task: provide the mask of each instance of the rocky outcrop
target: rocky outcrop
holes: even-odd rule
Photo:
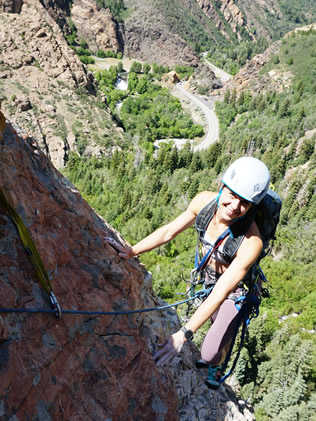
[[[195,52],[177,31],[167,19],[168,10],[167,6],[168,2],[163,1],[155,2],[151,0],[144,0],[141,4],[136,0],[126,0],[125,3],[129,11],[129,16],[124,21],[124,26],[122,27],[124,48],[124,54],[152,64],[153,62],[171,67],[178,65],[187,65],[198,66],[199,60]],[[169,17],[179,21],[178,16],[171,16]],[[171,13],[175,13],[174,9]],[[187,5],[182,6],[187,8]]]
[[[213,3],[208,0],[196,0],[199,6],[203,12],[207,15],[209,19],[215,22],[217,28],[227,39],[231,38],[225,27],[225,21],[228,23],[234,33],[237,35],[238,39],[241,38],[238,32],[238,27],[245,27],[245,20],[243,15],[236,4],[232,1],[228,0],[221,1],[215,0],[216,8]],[[225,20],[223,21],[218,12],[219,9]]]
[[[196,91],[200,86],[205,92],[209,94],[215,90],[217,90],[222,87],[222,83],[218,80],[215,74],[211,68],[204,64],[200,65],[189,80],[187,86],[189,86],[191,90]]]
[[[174,310],[116,316],[78,315],[65,315],[58,319],[53,314],[21,313],[0,313],[0,374],[2,379],[0,389],[0,416],[3,421],[46,420],[149,420],[249,420],[254,419],[248,409],[241,413],[230,388],[221,386],[219,391],[208,390],[204,383],[206,373],[198,373],[194,366],[194,360],[197,356],[195,346],[187,343],[173,368],[156,368],[151,355],[171,332],[180,326]],[[37,146],[33,139],[13,128],[0,111],[0,167],[1,189],[5,191],[8,199],[22,217],[52,278],[53,289],[62,309],[101,311],[117,311],[153,307],[162,303],[152,292],[150,275],[136,259],[122,261],[111,247],[103,241],[102,236],[109,235],[124,243],[120,235],[90,208],[71,183],[59,173]],[[8,308],[51,308],[46,294],[35,279],[34,270],[24,250],[15,226],[0,202],[0,306]]]
[[[279,40],[270,46],[263,54],[259,54],[252,58],[243,69],[242,69],[231,79],[225,83],[224,89],[236,89],[237,94],[242,90],[248,90],[253,93],[260,93],[267,89],[270,91],[282,91],[284,85],[280,82],[283,76],[279,73],[274,76],[272,72],[265,74],[260,74],[260,71],[265,64],[269,61],[272,55],[278,55],[280,44]]]
[[[96,54],[98,50],[120,52],[120,47],[118,39],[119,37],[116,24],[109,9],[99,8],[93,0],[74,0],[71,9],[71,18],[77,29],[78,38],[87,42],[90,50]]]
[[[208,18],[215,23],[217,29],[221,31],[225,37],[225,38],[229,39],[229,35],[225,29],[225,27],[216,10],[213,4],[208,0],[196,0],[198,5]]]
[[[57,23],[64,33],[68,33],[69,31],[68,25],[68,21],[70,14],[70,9],[72,2],[65,0],[40,0],[40,2],[47,11],[53,21]]]
[[[238,27],[241,28],[245,27],[245,19],[243,15],[238,7],[233,0],[225,0],[221,1],[217,0],[218,3],[220,3],[220,10],[234,33],[237,34],[238,39],[240,40],[242,39],[238,31]]]
[[[161,85],[170,89],[173,89],[173,86],[178,83],[180,82],[180,78],[178,74],[174,71],[171,71],[171,72],[164,74],[161,80]]]
[[[25,0],[20,14],[0,13],[0,67],[1,107],[14,123],[25,129],[29,135],[34,137],[42,149],[58,168],[63,167],[71,150],[81,154],[93,152],[97,156],[108,152],[122,140],[121,129],[117,128],[107,107],[105,98],[95,96],[94,79],[91,73],[83,66],[78,57],[68,46],[59,26],[48,11],[37,0]]]
[[[248,32],[253,35],[255,39],[262,37],[268,39],[272,39],[274,34],[283,18],[279,3],[279,0],[242,0],[242,2],[238,2],[239,8],[244,18],[247,25]],[[280,26],[280,32],[282,29]]]
[[[154,27],[149,19],[145,20],[140,16],[139,18],[126,21],[123,34],[124,44],[124,55],[134,57],[140,60],[151,64],[155,62],[161,65],[172,67],[176,65],[185,65],[198,66],[199,60],[193,49],[180,37],[176,34],[172,33],[166,25],[156,20]]]
[[[22,6],[22,0],[0,0],[0,10],[4,11],[2,12],[13,13],[20,13]]]
[[[170,374],[160,375],[151,357],[149,339],[145,332],[144,316],[65,316],[57,320],[54,315],[32,314],[1,314],[1,365],[1,419],[81,420],[130,419],[178,419],[178,399]],[[0,169],[2,185],[12,204],[22,216],[35,242],[49,273],[54,273],[52,282],[55,294],[62,308],[88,310],[126,310],[153,304],[149,276],[136,261],[122,262],[111,247],[102,240],[102,235],[118,236],[87,204],[72,185],[58,173],[36,146],[31,138],[20,137],[8,123],[0,147],[1,164]],[[14,308],[49,307],[45,294],[34,278],[33,270],[24,251],[15,227],[0,204],[1,249],[1,281],[0,298],[1,306]]]

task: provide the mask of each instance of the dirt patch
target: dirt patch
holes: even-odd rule
[[[278,86],[282,87],[277,90],[282,92],[284,88],[288,88],[291,86],[293,78],[293,74],[289,71],[285,72],[279,71],[275,69],[274,69],[269,72],[269,75],[273,82],[277,82],[277,86]]]

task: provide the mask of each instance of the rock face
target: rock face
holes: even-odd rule
[[[22,0],[0,0],[0,9],[2,9],[2,11],[10,13],[20,13],[22,5]]]
[[[177,412],[178,400],[170,375],[161,376],[155,366],[150,354],[146,338],[143,333],[145,319],[142,315],[112,317],[66,316],[57,320],[54,315],[37,315],[2,314],[1,323],[1,416],[8,420],[15,416],[14,420],[37,419],[97,420],[116,419],[159,419],[160,415],[170,419],[178,419]],[[8,123],[0,146],[2,188],[6,191],[13,205],[25,221],[49,272],[54,272],[53,282],[55,294],[62,308],[93,310],[119,310],[142,307],[145,299],[145,290],[150,291],[145,270],[136,262],[123,263],[102,239],[103,235],[117,235],[105,222],[93,212],[70,183],[60,175],[37,148],[32,139],[19,137]],[[0,301],[2,306],[15,308],[32,307],[49,307],[45,294],[34,278],[33,270],[24,251],[13,223],[0,204],[1,248],[1,278]]]
[[[175,32],[169,27],[163,15],[156,6],[153,6],[150,1],[143,1],[141,8],[136,0],[127,0],[127,5],[131,11],[131,16],[124,21],[123,35],[124,49],[124,54],[138,59],[151,64],[155,62],[161,65],[166,65],[173,67],[176,65],[188,65],[197,66],[199,62],[198,58],[192,47],[191,47]]]
[[[280,42],[278,41],[270,46],[263,54],[259,54],[252,58],[243,69],[242,69],[231,79],[225,83],[224,89],[236,89],[237,93],[246,89],[253,93],[259,93],[267,89],[271,91],[282,91],[282,83],[280,83],[282,76],[280,73],[274,78],[272,74],[265,74],[261,75],[260,71],[262,68],[269,60],[272,55],[277,55],[280,47]]]
[[[1,46],[0,59],[0,105],[11,121],[28,131],[29,136],[33,136],[57,168],[63,167],[69,152],[102,154],[106,153],[122,139],[121,131],[113,121],[112,115],[107,107],[105,98],[95,96],[94,77],[81,63],[78,56],[70,49],[59,26],[54,19],[61,20],[51,6],[46,10],[37,0],[25,0],[20,13],[0,13],[0,42]]]
[[[238,26],[242,28],[243,27],[245,27],[245,19],[243,15],[238,7],[235,3],[234,1],[230,0],[223,0],[220,5],[220,9],[226,21],[228,22],[234,33],[236,33],[239,39],[241,40],[241,36],[238,32]]]
[[[67,0],[40,0],[40,2],[47,11],[53,21],[55,21],[62,30],[66,33],[69,31],[68,26],[67,19],[69,18],[70,14],[70,7],[72,2],[68,2]]]
[[[106,9],[98,7],[94,1],[88,0],[75,0],[72,5],[71,12],[71,18],[77,29],[79,39],[85,40],[89,47],[90,51],[92,51],[96,54],[98,50],[119,52],[120,50],[118,30],[109,8]]]
[[[236,34],[238,39],[242,39],[241,38],[238,32],[238,26],[245,28],[245,20],[243,15],[237,5],[233,1],[227,0],[221,1],[215,0],[217,7],[221,12],[224,18],[231,28],[234,33]],[[210,19],[216,23],[217,29],[225,36],[228,40],[230,37],[220,16],[214,4],[208,0],[196,0],[199,5],[201,9]],[[249,33],[251,39],[253,34]]]
[[[0,418],[5,421],[33,419],[44,420],[161,420],[252,420],[251,414],[246,408],[243,415],[239,410],[230,388],[221,387],[217,392],[211,391],[203,384],[206,373],[198,373],[194,366],[194,359],[198,354],[193,344],[186,345],[173,368],[156,368],[151,355],[171,332],[179,328],[179,321],[173,309],[165,312],[140,313],[126,316],[65,315],[57,319],[54,314],[22,313],[1,313],[0,324],[1,383],[0,390]],[[113,249],[103,241],[102,236],[109,235],[124,243],[120,235],[91,209],[71,183],[61,175],[39,149],[33,139],[14,130],[0,111],[0,167],[1,187],[6,193],[8,199],[23,219],[52,278],[53,289],[62,309],[101,311],[114,311],[153,307],[162,304],[152,291],[150,275],[137,260],[121,261]],[[34,277],[34,270],[24,250],[15,226],[0,201],[0,306],[8,308],[51,308],[47,296]]]
[[[208,0],[196,0],[202,10],[211,20],[215,22],[218,29],[227,39],[231,38],[227,30],[226,24],[228,24],[233,33],[237,36],[238,40],[242,40],[241,29],[248,35],[249,39],[254,40],[260,37],[264,37],[268,39],[272,39],[269,18],[272,16],[279,20],[283,17],[280,8],[278,0],[244,0],[240,1],[230,0],[214,0],[214,4]]]

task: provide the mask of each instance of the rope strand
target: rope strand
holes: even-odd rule
[[[157,307],[151,308],[134,310],[120,311],[92,311],[70,310],[60,310],[60,314],[84,315],[127,315],[131,314],[148,312],[165,310],[172,307],[176,307],[187,302],[192,301],[198,298],[199,294],[196,294],[195,296],[185,300],[164,306]],[[20,309],[8,308],[0,308],[0,313],[56,313],[56,310],[52,309],[47,309],[25,308]]]

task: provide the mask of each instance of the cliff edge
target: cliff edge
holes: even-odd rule
[[[186,344],[174,367],[157,369],[151,355],[171,332],[180,327],[175,310],[127,315],[83,315],[63,314],[61,319],[50,313],[0,313],[0,374],[2,379],[0,389],[0,415],[3,420],[137,420],[238,420],[253,419],[250,412],[241,413],[231,388],[222,386],[219,391],[210,391],[204,384],[206,372],[200,373],[194,368],[194,360],[198,354],[193,344]],[[150,275],[136,258],[124,262],[102,238],[106,235],[125,242],[82,198],[73,185],[59,173],[33,140],[8,122],[0,111],[0,170],[1,188],[23,220],[37,247],[51,279],[54,292],[62,309],[100,311],[118,311],[161,306],[161,300],[152,292]],[[35,278],[34,270],[25,252],[16,228],[4,206],[0,203],[0,307],[16,309],[27,308],[50,308],[48,296]]]
[[[155,419],[163,414],[167,419],[177,419],[178,399],[170,375],[162,376],[155,367],[143,331],[144,315],[99,317],[64,315],[59,320],[52,314],[12,314],[1,314],[1,373],[0,410],[6,419],[16,419],[63,420]],[[10,198],[11,203],[23,219],[36,245],[48,272],[52,274],[53,289],[62,309],[93,310],[126,310],[152,304],[146,297],[146,273],[137,261],[123,262],[101,238],[105,235],[118,236],[88,205],[72,185],[58,172],[30,138],[19,136],[10,124],[6,124],[0,146],[0,161],[1,187]],[[51,308],[46,294],[34,277],[34,270],[24,250],[15,226],[2,205],[0,209],[1,253],[0,271],[1,275],[0,297],[1,307],[20,308]]]

